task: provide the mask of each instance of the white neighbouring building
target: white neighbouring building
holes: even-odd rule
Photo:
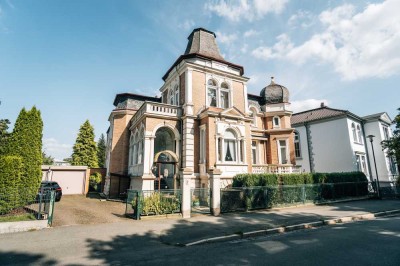
[[[394,181],[398,175],[397,167],[394,159],[387,156],[386,151],[382,149],[381,142],[391,137],[392,133],[390,126],[391,120],[386,112],[371,115],[364,117],[360,117],[346,110],[333,109],[326,106],[322,103],[320,108],[310,110],[294,114],[291,118],[292,127],[295,128],[295,151],[296,163],[301,166],[303,172],[338,172],[361,171],[365,173],[370,180],[376,179],[376,174],[375,170],[371,144],[368,135],[374,135],[373,141],[375,156],[379,179],[381,181]]]

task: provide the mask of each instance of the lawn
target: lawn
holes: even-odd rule
[[[35,215],[31,213],[27,213],[27,214],[16,215],[8,216],[0,216],[0,222],[10,222],[25,221],[36,220]]]

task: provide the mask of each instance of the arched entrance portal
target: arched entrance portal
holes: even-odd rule
[[[162,127],[157,130],[155,135],[154,146],[154,156],[152,172],[156,177],[155,185],[155,189],[180,189],[179,179],[177,173],[179,159],[175,152],[176,146],[176,139],[172,130],[167,127]]]

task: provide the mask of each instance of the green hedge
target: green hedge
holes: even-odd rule
[[[0,156],[0,214],[5,214],[14,209],[19,207],[19,190],[18,190],[21,180],[21,174],[23,166],[21,157],[15,156]]]
[[[342,173],[312,173],[290,174],[241,174],[234,177],[232,187],[241,187],[246,188],[242,193],[238,194],[245,203],[245,208],[249,209],[270,207],[278,204],[292,204],[297,202],[312,201],[319,201],[350,197],[364,196],[368,194],[368,180],[364,173],[358,172],[344,172]],[[305,184],[321,184],[318,186],[297,186]],[[235,201],[227,195],[224,195],[228,202]],[[263,189],[249,188],[254,187],[265,187],[268,186],[267,190]],[[355,182],[366,182],[360,183],[355,184]]]

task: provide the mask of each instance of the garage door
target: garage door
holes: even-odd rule
[[[74,194],[84,194],[85,192],[85,179],[86,171],[75,171],[61,170],[57,170],[53,169],[48,178],[48,180],[56,181],[60,185],[62,189],[63,195]],[[45,180],[45,173],[43,176],[43,180]]]

